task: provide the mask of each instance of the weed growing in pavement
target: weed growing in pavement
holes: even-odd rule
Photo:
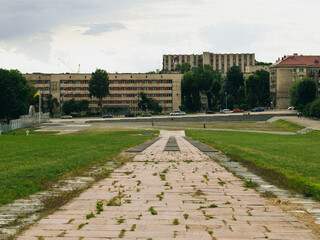
[[[228,201],[227,201],[223,204],[228,205],[232,203]]]
[[[64,237],[67,232],[66,231],[65,229],[64,231],[57,235],[57,237]]]
[[[138,187],[141,183],[141,180],[137,180],[137,185]]]
[[[102,200],[98,201],[97,199],[96,209],[96,213],[99,214],[104,210],[103,207],[103,201]]]
[[[268,227],[264,226],[263,226],[265,228],[266,232],[271,232],[270,228],[269,230]]]
[[[154,174],[153,172],[153,176],[157,176],[157,175],[156,171]]]
[[[247,223],[250,227],[251,225],[250,221],[248,221],[247,219]]]
[[[193,195],[194,196],[200,196],[205,195],[202,190],[199,189],[197,190],[196,191]]]
[[[140,188],[138,188],[137,187],[136,192],[140,192]]]
[[[136,227],[136,224],[133,224],[130,230],[131,231],[135,231]]]
[[[82,223],[78,225],[78,230],[82,229],[84,226],[88,224],[88,222],[84,223]]]
[[[72,219],[68,219],[70,220],[65,224],[70,224],[76,219],[73,218]]]
[[[117,218],[117,222],[119,225],[125,222],[126,219],[122,218],[122,215],[118,220]]]
[[[230,231],[234,232],[233,231],[233,230],[230,224],[229,227],[228,227]]]
[[[185,220],[187,220],[189,216],[189,214],[185,214],[183,215]]]
[[[150,213],[153,215],[157,215],[158,214],[156,210],[151,206],[149,209]]]
[[[173,225],[179,225],[179,221],[176,217],[173,221]]]
[[[227,221],[226,220],[222,220],[223,224],[226,225],[227,225]]]
[[[187,162],[185,163],[189,164],[194,161],[192,160],[184,160],[184,162]]]
[[[123,228],[120,232],[118,237],[121,238],[123,238],[125,234],[126,230],[124,229]]]
[[[86,215],[86,219],[94,218],[95,216],[92,211],[91,213]]]
[[[164,193],[162,191],[161,194],[159,194],[155,195],[159,198],[159,201],[162,201]]]
[[[133,175],[132,178],[136,178],[136,175]]]
[[[141,220],[142,213],[141,215],[140,213],[136,219],[137,220]]]
[[[253,188],[254,189],[258,187],[258,184],[254,182],[250,179],[249,180],[245,179],[244,182],[244,186],[247,188]]]
[[[133,171],[128,171],[123,173],[126,175],[129,175],[133,173]]]
[[[161,180],[164,181],[166,180],[165,174],[159,174]]]
[[[233,221],[237,221],[237,220],[234,215],[232,215],[232,219]]]
[[[189,228],[190,229],[191,228],[187,225],[185,225],[186,232]]]
[[[219,178],[216,179],[220,180],[218,182],[219,185],[223,186],[227,183],[223,181]]]
[[[208,175],[206,174],[203,175],[203,177],[207,180],[205,181],[209,181]]]
[[[276,196],[273,192],[269,191],[265,191],[259,194],[261,195],[261,196],[265,198],[277,198],[277,194]]]
[[[125,203],[129,204],[133,202],[129,199],[125,199]]]

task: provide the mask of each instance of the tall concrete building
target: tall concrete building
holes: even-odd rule
[[[163,108],[164,112],[169,112],[173,110],[179,110],[179,106],[181,105],[181,82],[182,74],[177,74],[172,73],[168,74],[109,74],[110,85],[109,83],[110,95],[103,99],[103,105],[106,111],[115,114],[122,114],[126,112],[133,112],[137,110],[138,100],[138,94],[142,92],[146,93],[148,97],[156,99]],[[32,74],[24,74],[27,80],[43,93],[44,98],[50,94],[52,94],[55,99],[56,97],[61,104],[73,98],[77,101],[84,99],[89,100],[89,111],[98,111],[98,99],[89,97],[88,83],[91,77],[91,74],[56,74],[34,73]]]
[[[316,84],[317,88],[318,95],[320,91],[320,56],[306,56],[295,54],[289,56],[285,56],[277,60],[276,63],[270,66],[270,96],[272,105],[277,108],[287,108],[290,106],[290,102],[289,89],[293,82],[304,77],[308,77],[314,80]]]
[[[236,66],[240,67],[241,71],[245,72],[247,66],[255,66],[255,53],[231,53],[227,54],[221,53],[217,53],[203,52],[203,54],[197,55],[194,54],[190,55],[163,55],[163,71],[168,72],[175,71],[177,65],[179,64],[181,65],[185,63],[189,63],[192,67],[196,67],[207,64],[212,66],[213,70],[220,70],[222,74],[225,74],[232,66]]]

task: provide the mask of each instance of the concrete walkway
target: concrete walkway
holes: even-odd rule
[[[91,188],[53,214],[41,220],[21,235],[18,239],[24,240],[65,239],[75,240],[86,239],[162,239],[265,239],[319,239],[309,229],[288,213],[283,212],[280,208],[267,204],[265,199],[253,190],[243,187],[243,182],[234,176],[184,139],[182,137],[185,133],[178,131],[173,132],[163,131],[160,139],[141,153],[135,156],[133,160],[111,174],[111,176],[95,184]],[[103,211],[97,214],[97,203],[103,203]],[[167,143],[170,136],[175,138],[171,138],[171,149]],[[92,212],[95,215],[91,218],[85,217]],[[168,151],[164,151],[166,146]]]

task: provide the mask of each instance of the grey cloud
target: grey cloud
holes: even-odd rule
[[[233,22],[227,22],[221,23],[215,25],[211,25],[202,29],[201,33],[217,51],[246,51],[251,49],[251,45],[256,42],[263,40],[263,38],[270,30],[269,26],[260,24],[245,24]]]
[[[89,35],[98,35],[103,33],[112,31],[117,30],[125,29],[125,27],[123,24],[116,22],[111,22],[107,23],[91,24],[87,24],[83,26],[88,27],[90,28],[84,32],[84,34]]]

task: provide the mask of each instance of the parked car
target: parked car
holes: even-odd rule
[[[260,112],[264,111],[264,108],[262,107],[256,107],[251,110],[253,112]]]
[[[110,114],[105,114],[107,115],[103,115],[102,118],[112,118],[114,116]]]
[[[60,117],[62,118],[60,119],[70,119],[74,118],[70,115],[65,115]]]
[[[143,113],[142,112],[141,117],[151,117],[151,114],[149,113]]]
[[[186,115],[186,112],[177,110],[172,112],[171,111],[170,116]]]
[[[234,112],[229,109],[220,109],[220,113],[229,114],[227,113],[232,113]]]
[[[289,108],[288,106],[288,110],[295,110],[295,107],[294,106],[290,106]]]
[[[129,113],[125,114],[125,117],[134,117],[136,116],[132,113]]]
[[[237,108],[232,110],[234,111],[232,112],[237,113],[243,113],[245,111]]]
[[[207,110],[206,113],[207,114],[215,114],[215,112],[211,110]]]

